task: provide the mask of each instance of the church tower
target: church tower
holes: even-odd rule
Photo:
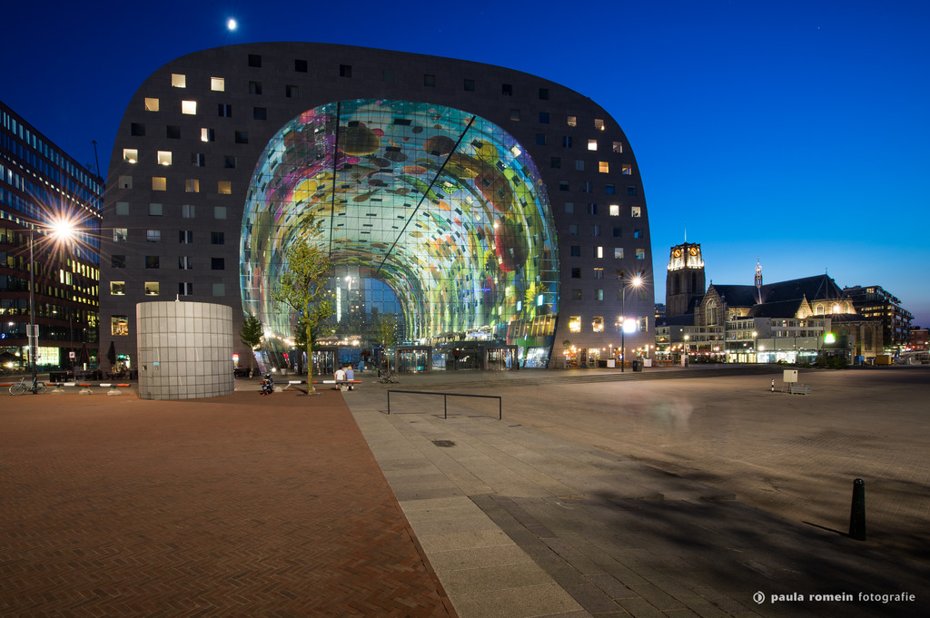
[[[695,306],[699,303],[705,292],[705,271],[700,244],[684,242],[671,248],[666,283],[666,317],[671,317],[693,313]]]

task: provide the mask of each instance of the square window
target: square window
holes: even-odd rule
[[[569,224],[569,235],[574,237],[578,236],[578,228],[577,224]]]
[[[232,192],[231,181],[218,181],[218,193],[222,195],[230,195]]]
[[[193,244],[193,230],[179,230],[179,244]]]
[[[632,165],[630,164],[623,164],[621,167],[621,173],[624,175],[632,175]]]
[[[220,220],[225,220],[227,217],[227,208],[224,206],[214,206],[214,218]]]
[[[570,248],[570,256],[573,257],[581,257],[581,246],[579,245],[571,245]]]
[[[569,191],[569,183],[566,181],[559,181],[559,191]]]
[[[159,256],[151,256],[147,255],[145,258],[145,269],[158,269],[160,266],[160,260]]]
[[[561,167],[561,158],[559,157],[551,157],[550,162],[550,167],[554,169],[560,169]]]
[[[607,195],[615,195],[616,193],[616,186],[613,184],[605,184],[604,187],[604,193]]]
[[[160,108],[160,100],[157,98],[146,97],[144,100],[144,110],[148,112],[158,112]]]
[[[211,270],[225,270],[225,258],[211,258]]]
[[[221,282],[219,283],[212,283],[212,295],[215,297],[220,297],[225,296],[225,284]]]
[[[235,169],[237,166],[237,157],[235,156],[226,155],[224,158],[224,169]]]
[[[627,189],[627,196],[632,197],[637,197],[638,195],[638,191],[636,187],[634,186],[628,186]]]
[[[161,238],[161,231],[154,229],[147,229],[146,232],[146,242],[160,242]]]
[[[423,83],[425,87],[435,87],[436,83],[435,75],[431,74],[424,74],[423,79]]]
[[[263,107],[253,107],[253,120],[267,120],[267,108]]]
[[[211,142],[215,141],[215,133],[214,129],[210,128],[201,128],[201,142]]]
[[[623,259],[624,257],[624,248],[620,247],[615,247],[614,250],[614,259]]]
[[[581,277],[581,271],[580,267],[572,267],[570,272],[571,274],[571,278],[576,279],[580,279]]]
[[[259,68],[262,66],[262,56],[257,54],[248,54],[248,67]]]
[[[641,248],[635,250],[635,259],[641,261],[645,260],[645,249]]]
[[[118,180],[118,184],[119,188],[124,189],[132,189],[133,185],[133,181],[132,176],[125,175],[119,176]]]
[[[235,143],[240,144],[246,144],[249,142],[248,133],[245,131],[237,130],[234,137]]]
[[[144,296],[158,296],[160,293],[160,283],[155,281],[145,281],[144,284]]]
[[[566,121],[567,126],[574,127],[578,126],[577,125],[577,117],[575,116],[567,116]]]
[[[598,118],[594,119],[594,128],[599,131],[605,131],[606,127],[605,128],[605,123],[603,119],[596,119]]]
[[[619,153],[617,154],[623,153],[623,146],[622,142],[618,141],[613,141],[612,144],[612,151],[615,153]]]
[[[550,113],[548,112],[539,112],[539,123],[544,124],[549,124],[550,122]]]
[[[128,237],[128,228],[113,228],[113,242],[116,243],[126,242]]]
[[[620,205],[618,204],[610,204],[609,207],[609,215],[614,217],[619,216],[620,216]]]
[[[225,245],[224,236],[224,232],[211,232],[211,244],[218,245]]]
[[[587,208],[588,214],[593,215],[597,215],[598,213],[598,204],[596,203],[589,203]]]
[[[584,161],[582,160],[575,160],[575,164],[574,166],[576,171],[584,171]]]
[[[110,281],[110,295],[119,296],[125,295],[125,281]]]
[[[169,166],[172,164],[173,156],[171,151],[163,151],[159,150],[157,153],[157,161],[158,165],[165,166]]]
[[[152,177],[152,191],[166,191],[167,180],[166,177],[159,177],[155,176],[157,177]]]
[[[546,145],[547,140],[547,136],[544,134],[536,134],[535,139],[535,143],[538,145]]]
[[[192,258],[189,256],[180,256],[178,262],[178,266],[180,270],[192,270]]]
[[[353,77],[352,76],[352,65],[339,64],[339,77],[349,78]]]
[[[598,224],[593,224],[592,227],[592,236],[595,237],[599,237],[601,232],[600,231],[600,225]]]
[[[126,267],[126,256],[122,255],[112,254],[111,257],[111,267],[115,269],[120,269]]]
[[[589,139],[587,143],[587,149],[590,151],[597,151],[598,147],[598,141],[595,139]]]
[[[123,148],[123,161],[132,164],[136,164],[138,161],[138,149]]]
[[[538,96],[540,100],[548,100],[549,98],[549,89],[547,88],[539,88],[538,91]]]
[[[618,226],[614,226],[612,229],[612,235],[614,238],[618,238],[622,237],[622,228]]]
[[[193,295],[193,282],[179,282],[178,287],[178,296],[189,296]]]
[[[602,288],[599,288],[595,290],[595,301],[603,301],[604,299],[604,292]]]
[[[181,212],[182,218],[187,219],[191,219],[195,218],[196,213],[196,209],[195,205],[189,204],[185,204],[181,206]]]
[[[128,336],[129,331],[128,326],[128,316],[124,315],[115,315],[111,317],[111,336]]]
[[[129,202],[116,202],[115,207],[115,214],[122,216],[129,215]]]
[[[599,173],[609,173],[609,162],[605,161],[599,161],[598,165],[598,169]]]
[[[511,84],[502,84],[501,91],[502,95],[507,96],[512,96],[513,94],[513,88]]]
[[[511,109],[510,112],[510,120],[513,121],[520,121],[521,117],[521,114],[519,109]]]
[[[159,203],[149,203],[149,216],[163,216],[163,204]]]
[[[574,214],[574,204],[571,202],[566,202],[564,205],[564,213],[567,214]]]
[[[631,217],[636,218],[640,218],[641,216],[641,207],[637,206],[633,206],[632,208],[631,206]]]
[[[604,320],[603,316],[594,316],[592,323],[592,331],[596,333],[600,333],[604,331]]]
[[[258,81],[249,81],[249,94],[256,95],[262,95],[262,83]]]
[[[171,86],[175,88],[186,88],[186,74],[171,73]]]
[[[182,100],[181,105],[181,113],[185,115],[196,115],[197,111],[197,102],[192,100]]]
[[[225,92],[225,79],[221,77],[210,77],[210,87],[211,91],[221,92]]]
[[[130,128],[130,132],[131,136],[145,136],[146,132],[144,124],[140,123],[131,123]]]
[[[573,288],[572,291],[572,300],[579,301],[583,300],[583,294],[581,289],[579,288]]]
[[[198,193],[200,190],[200,186],[199,179],[194,178],[192,179],[185,179],[185,192],[194,193]]]
[[[218,103],[217,106],[218,113],[218,117],[232,117],[232,105],[227,103]]]
[[[466,78],[463,83],[463,87],[465,91],[471,92],[475,91],[475,80]]]
[[[205,153],[198,153],[194,152],[196,153],[192,153],[191,160],[192,158],[192,165],[196,167],[205,167]]]
[[[285,96],[288,98],[295,98],[299,96],[299,90],[298,86],[294,85],[285,85]]]
[[[569,324],[569,331],[572,333],[579,333],[581,330],[581,316],[570,316],[568,324]]]
[[[571,136],[563,136],[562,143],[563,148],[569,149],[572,148],[573,142],[573,140]]]
[[[294,64],[294,68],[295,72],[301,72],[305,73],[308,72],[308,64],[307,60],[303,59],[295,59]]]
[[[634,229],[633,234],[633,239],[637,239],[641,238],[642,234],[642,230],[640,229]]]
[[[180,126],[174,125],[166,125],[166,137],[169,139],[180,139],[181,133]]]

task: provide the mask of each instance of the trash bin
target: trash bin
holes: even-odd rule
[[[641,372],[643,369],[643,361],[640,359],[634,359],[631,364],[632,364],[632,370],[635,372]]]

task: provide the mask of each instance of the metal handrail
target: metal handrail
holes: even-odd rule
[[[387,390],[387,413],[391,414],[390,396],[392,392],[397,393],[435,395],[439,395],[443,396],[444,402],[444,414],[443,418],[447,420],[447,401],[448,397],[460,397],[483,398],[497,399],[499,404],[499,420],[502,420],[502,400],[501,396],[454,393],[431,391],[422,391],[393,389]]]

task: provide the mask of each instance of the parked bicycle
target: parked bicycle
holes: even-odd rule
[[[11,395],[20,395],[33,392],[37,394],[45,392],[47,389],[46,383],[39,381],[33,383],[31,379],[27,381],[27,380],[24,376],[20,381],[10,386],[9,391]]]

